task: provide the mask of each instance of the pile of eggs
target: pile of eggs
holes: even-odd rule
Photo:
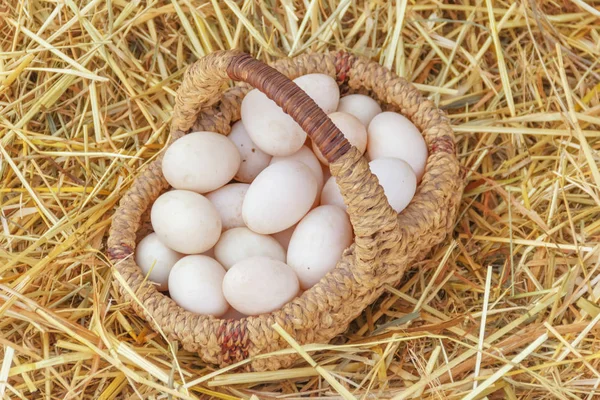
[[[156,199],[151,210],[151,222],[154,232],[140,241],[135,252],[136,262],[148,279],[161,291],[166,291],[178,305],[191,312],[225,318],[238,318],[274,311],[314,285],[336,266],[343,252],[353,242],[353,232],[343,199],[334,178],[330,176],[327,161],[316,147],[308,142],[307,135],[296,122],[263,93],[255,89],[246,94],[241,107],[242,119],[234,124],[228,136],[206,131],[191,133],[174,142],[166,151],[162,163],[163,175],[172,188]],[[306,92],[329,117],[351,144],[368,157],[370,169],[377,177],[392,208],[399,213],[410,203],[425,169],[427,150],[422,134],[406,117],[394,112],[384,112],[376,101],[365,95],[353,94],[341,98],[335,79],[323,74],[308,74],[295,79],[296,84]]]

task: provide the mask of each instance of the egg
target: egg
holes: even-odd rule
[[[224,186],[210,193],[206,194],[206,198],[214,205],[220,217],[222,224],[222,230],[226,230],[244,226],[244,222],[242,216],[242,206],[245,195],[250,185],[242,183],[233,183]]]
[[[328,115],[329,117],[336,126],[343,134],[345,138],[349,141],[351,145],[357,148],[362,155],[365,151],[367,146],[367,131],[364,125],[355,117],[349,114],[341,112],[335,112]],[[325,165],[329,164],[313,141],[313,151],[321,162]]]
[[[326,205],[315,208],[301,220],[293,234],[288,248],[287,263],[296,273],[300,282],[300,287],[305,290],[313,286],[335,267],[343,252],[352,242],[352,227],[347,214],[337,206]]]
[[[160,241],[172,249],[181,253],[189,254],[202,253],[214,246],[220,237],[222,225],[217,209],[206,197],[194,192],[183,190],[171,190],[158,197],[151,208],[151,224]]]
[[[229,308],[228,304],[223,293],[222,286],[226,271],[218,262],[211,258],[203,255],[193,255],[184,257],[174,265],[169,276],[169,293],[171,298],[181,307],[188,311],[205,315],[221,316],[227,312]]]
[[[294,230],[297,225],[297,224],[283,231],[275,233],[271,235],[275,240],[277,240],[280,245],[287,251],[288,245]]]
[[[269,99],[266,95],[254,88],[242,99],[241,112],[242,122],[251,139],[262,151],[270,155],[277,156],[284,156],[293,154],[301,148],[304,143],[307,136],[303,129],[273,101]]]
[[[157,284],[157,289],[161,291],[168,291],[168,277],[170,271],[177,261],[181,259],[184,255],[169,248],[160,241],[156,233],[151,233],[140,241],[137,245],[135,251],[135,261],[145,275],[147,275],[149,281]]]
[[[237,181],[245,183],[251,183],[258,174],[268,166],[272,156],[264,152],[257,146],[253,143],[242,122],[239,121],[234,124],[228,137],[236,147],[241,157],[241,162],[239,168],[234,177]]]
[[[389,204],[396,212],[400,212],[407,207],[416,192],[417,180],[413,170],[409,164],[403,160],[395,158],[380,158],[370,162],[369,167],[371,171],[378,179],[380,185],[383,189]]]
[[[233,308],[244,314],[253,316],[270,312],[279,309],[295,297],[299,290],[299,282],[293,270],[283,262],[265,257],[253,257],[239,262],[228,270],[223,281],[223,292],[226,299]]]
[[[242,215],[246,226],[257,233],[266,234],[271,234],[285,230],[299,221],[310,209],[315,200],[317,192],[317,182],[311,170],[302,162],[290,160],[284,160],[271,165],[261,172],[251,184],[246,194],[242,208]]]
[[[166,150],[162,162],[162,171],[165,178],[170,185],[176,189],[188,190],[203,193],[212,191],[224,185],[232,179],[238,170],[241,162],[240,154],[233,142],[226,137],[217,133],[203,131],[191,133],[173,142]]]
[[[286,253],[282,246],[273,237],[254,232],[249,229],[244,227],[240,227],[225,231],[216,245],[214,249],[216,258],[225,269],[229,270],[233,265],[242,260],[256,256],[262,256],[286,262]]]
[[[384,112],[374,117],[368,127],[368,140],[367,153],[370,160],[373,160],[386,157],[398,158],[404,160],[411,166],[417,177],[417,181],[421,179],[424,173],[428,154],[426,144],[422,135],[415,125],[403,115],[393,112]]]
[[[344,201],[339,188],[335,179],[335,177],[331,176],[324,185],[321,195],[320,204],[323,205],[333,205],[338,207],[345,211],[348,209]]]
[[[340,97],[339,87],[334,79],[328,75],[316,73],[312,74],[307,74],[294,79],[295,83],[314,100],[317,105],[327,114],[334,112],[337,109]]]
[[[317,182],[317,198],[319,197],[324,183],[323,176],[323,171],[321,165],[319,161],[313,152],[307,147],[303,146],[300,150],[293,154],[288,156],[280,157],[279,156],[273,157],[270,163],[271,165],[284,160],[292,160],[299,161],[305,164],[312,172]],[[315,206],[318,204],[314,204]]]
[[[380,106],[375,100],[368,96],[360,94],[352,94],[341,98],[338,106],[337,111],[344,112],[353,115],[361,122],[363,126],[367,127],[373,118],[383,111]]]

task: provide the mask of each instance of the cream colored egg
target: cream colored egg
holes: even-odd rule
[[[287,251],[288,245],[294,230],[297,225],[297,224],[283,231],[275,233],[271,235],[275,240],[277,240],[280,245]]]
[[[339,188],[336,182],[335,177],[331,176],[324,185],[323,190],[321,194],[320,205],[334,205],[340,208],[345,211],[347,210],[347,207],[342,196]]]
[[[310,209],[316,197],[317,191],[317,183],[313,173],[304,163],[298,161],[286,160],[271,165],[261,172],[249,187],[242,208],[242,215],[246,226],[257,233],[270,234],[282,231],[297,223]]]
[[[220,216],[222,224],[222,230],[227,230],[232,228],[245,226],[242,216],[242,206],[245,195],[249,187],[249,184],[239,183],[231,183],[220,188],[215,191],[206,194],[206,198],[215,206]]]
[[[312,171],[317,182],[317,198],[319,197],[324,183],[323,176],[323,171],[321,165],[319,161],[313,152],[307,147],[303,146],[300,150],[293,154],[289,156],[281,157],[273,157],[270,163],[271,165],[284,160],[290,160],[299,161],[305,164]]]
[[[169,248],[160,241],[156,233],[151,233],[140,241],[137,245],[135,251],[135,261],[149,281],[157,284],[157,289],[161,291],[168,291],[168,278],[170,271],[177,261],[181,259],[184,255]]]
[[[394,112],[384,112],[374,117],[368,128],[368,142],[367,153],[370,160],[373,160],[386,157],[398,158],[407,162],[413,169],[417,177],[417,181],[421,179],[424,173],[428,154],[426,144],[421,133],[413,123],[402,115]]]
[[[305,290],[313,286],[335,267],[343,252],[352,242],[352,228],[347,214],[338,207],[331,205],[326,205],[315,208],[301,220],[293,234],[288,248],[287,261],[288,265],[293,268],[300,282],[301,288]]]
[[[215,258],[222,264],[224,268],[228,270],[236,263],[245,259],[257,256],[262,256],[286,262],[286,253],[282,246],[273,237],[254,232],[249,229],[244,227],[229,230],[224,232],[215,247]]]
[[[283,262],[265,257],[253,257],[239,262],[228,270],[223,281],[223,292],[228,302],[233,308],[246,315],[259,315],[277,310],[297,296],[299,288],[298,278],[292,269]]]
[[[383,189],[390,205],[396,212],[400,212],[407,207],[416,192],[417,182],[416,177],[410,165],[405,161],[395,158],[380,158],[370,162],[369,166],[372,173],[377,176],[380,185]]]
[[[254,179],[262,170],[268,166],[272,156],[264,152],[257,146],[254,143],[248,134],[242,122],[239,121],[234,124],[228,137],[234,144],[240,153],[241,158],[241,162],[238,170],[234,177],[238,182],[251,183]]]
[[[348,113],[354,116],[366,127],[367,127],[373,118],[383,111],[380,106],[375,100],[368,96],[360,94],[351,94],[340,99],[337,111]]]
[[[241,110],[242,121],[245,128],[252,141],[264,152],[270,155],[277,156],[284,156],[293,154],[301,148],[304,143],[307,136],[301,127],[273,101],[269,99],[266,95],[256,89],[254,89],[247,94],[242,101]]]
[[[167,148],[162,163],[162,172],[168,183],[176,189],[189,190],[201,193],[210,192],[224,185],[232,179],[240,167],[240,154],[233,142],[225,136],[212,132],[203,131],[191,133],[177,140]]]
[[[328,115],[329,117],[336,126],[343,134],[345,138],[349,141],[351,145],[357,148],[362,155],[365,151],[367,146],[367,131],[364,125],[355,117],[349,114],[341,112],[335,112]],[[320,151],[314,142],[312,147],[314,152],[320,161],[325,165],[329,164]]]
[[[340,97],[339,87],[333,78],[324,74],[314,73],[316,74],[307,74],[294,79],[294,82],[309,95],[322,110],[327,114],[334,112],[337,109]]]
[[[217,209],[206,197],[194,192],[182,190],[173,190],[162,194],[154,203],[151,210],[151,221],[153,229],[163,243],[172,249],[181,253],[190,254],[202,253],[214,246],[220,237],[222,224]]]
[[[222,286],[225,275],[225,270],[217,261],[209,257],[202,255],[191,255],[183,258],[174,265],[169,276],[169,293],[171,298],[181,307],[188,311],[205,315],[221,316],[227,312],[229,306],[223,294]]]

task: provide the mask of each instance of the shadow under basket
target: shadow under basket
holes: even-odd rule
[[[331,173],[335,177],[345,201],[355,235],[354,243],[346,250],[335,268],[313,287],[278,310],[271,313],[237,320],[226,320],[187,312],[148,282],[134,260],[136,237],[153,202],[169,186],[161,172],[161,156],[143,170],[123,197],[114,215],[108,241],[108,255],[114,266],[113,272],[124,299],[156,330],[177,341],[188,351],[197,352],[204,362],[226,366],[256,355],[291,347],[272,327],[276,322],[300,344],[325,343],[346,330],[350,322],[383,293],[385,285],[396,285],[407,267],[420,260],[452,230],[463,188],[452,129],[443,113],[406,81],[375,62],[343,52],[304,55],[291,59],[278,60],[268,66],[239,51],[223,51],[210,54],[190,66],[177,93],[170,134],[174,140],[193,130],[208,130],[227,135],[233,122],[240,119],[240,106],[244,95],[254,87],[262,91],[298,122],[329,161]],[[310,73],[324,73],[337,80],[342,93],[365,93],[377,100],[383,108],[398,111],[411,120],[423,134],[429,151],[425,174],[410,205],[400,215],[390,207],[375,176],[370,173],[368,162],[349,143],[326,115],[291,79]],[[264,371],[287,367],[298,357],[295,353],[255,359],[244,366],[246,370]],[[243,82],[229,89],[224,89],[231,80]]]

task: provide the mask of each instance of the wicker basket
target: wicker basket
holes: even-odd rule
[[[108,242],[108,251],[121,292],[138,314],[171,339],[179,341],[186,350],[197,352],[205,362],[226,366],[254,355],[289,347],[273,328],[275,321],[300,343],[327,342],[346,329],[350,322],[381,295],[386,284],[396,285],[409,265],[423,258],[435,244],[439,244],[452,229],[463,187],[455,151],[453,132],[443,114],[411,85],[377,63],[342,52],[306,55],[274,62],[272,68],[238,51],[214,52],[199,60],[189,68],[178,91],[171,129],[172,138],[178,139],[192,128],[229,134],[231,123],[240,118],[240,107],[243,96],[253,87],[263,91],[299,123],[330,162],[331,173],[336,179],[346,203],[355,234],[355,242],[344,253],[337,266],[316,285],[275,312],[236,321],[198,315],[185,311],[147,282],[133,258],[137,234],[151,204],[169,186],[162,175],[160,158],[145,168],[122,199],[113,219]],[[366,93],[378,100],[387,109],[398,111],[410,119],[423,133],[429,150],[426,172],[410,205],[399,215],[389,206],[376,178],[370,173],[367,160],[363,158],[312,100],[290,80],[306,73],[324,73],[336,78],[343,93]],[[294,354],[255,359],[247,368],[254,370],[272,370],[289,366],[294,359]],[[245,82],[224,91],[229,79]]]

